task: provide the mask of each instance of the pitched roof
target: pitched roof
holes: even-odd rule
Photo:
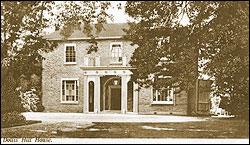
[[[92,34],[96,37],[98,37],[95,39],[105,39],[116,38],[120,38],[124,35],[127,34],[122,30],[124,29],[128,29],[129,27],[130,26],[126,23],[111,23],[109,24],[104,24],[104,29],[98,34],[96,34],[96,30],[94,26],[95,25],[92,25],[93,29]],[[76,40],[85,39],[89,39],[89,37],[80,30],[74,30],[74,31],[70,37],[69,36],[68,40]],[[59,34],[61,30],[59,30],[43,37],[46,39],[53,40],[61,40],[65,37]]]

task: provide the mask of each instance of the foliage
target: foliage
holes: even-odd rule
[[[11,72],[6,69],[1,69],[1,114],[3,114],[7,112],[12,112],[14,111],[21,112],[24,110],[21,104],[20,103],[21,101],[19,97],[18,96],[18,92],[16,89],[18,85],[18,81],[17,83],[15,78],[14,80],[13,73],[14,72]]]
[[[182,2],[170,1],[155,1],[145,2],[141,1],[139,2],[129,1],[126,6],[126,12],[132,17],[138,20],[138,23],[130,23],[130,30],[125,30],[127,33],[127,38],[133,42],[132,45],[136,45],[138,46],[131,59],[130,64],[138,69],[133,70],[133,74],[132,79],[141,85],[148,86],[152,85],[158,88],[175,85],[172,87],[181,87],[180,91],[184,89],[188,89],[194,83],[198,76],[198,48],[191,42],[195,39],[195,35],[190,35],[192,29],[188,27],[181,27],[177,20],[180,15],[178,10],[183,4]],[[161,78],[161,76],[170,76],[173,78]]]
[[[225,109],[234,114],[249,118],[248,117],[249,115],[249,2],[216,2],[217,8],[213,13],[213,19],[209,23],[199,30],[204,35],[201,35],[201,43],[203,43],[201,51],[201,57],[210,60],[203,69],[206,73],[215,78],[215,82],[217,87],[217,93],[226,94],[230,95],[230,102]],[[228,101],[222,101],[227,99],[223,97],[221,103],[227,104]]]
[[[83,24],[88,27],[90,22],[96,21],[98,22],[96,26],[97,30],[101,31],[103,22],[104,24],[108,15],[105,11],[109,6],[110,2],[96,2],[92,1],[76,2],[62,2],[58,4],[52,1],[1,1],[1,70],[6,70],[1,75],[2,80],[1,81],[2,86],[1,89],[1,108],[7,111],[16,110],[23,110],[16,106],[20,106],[20,99],[15,89],[20,86],[20,76],[24,75],[30,78],[34,74],[41,77],[42,71],[42,58],[41,52],[45,52],[52,51],[57,45],[57,41],[51,41],[43,39],[45,29],[54,26],[60,26],[62,34],[67,38],[72,32],[72,30],[77,29],[78,24]],[[59,13],[57,13],[52,9],[59,9]],[[91,36],[90,31],[83,31]],[[97,47],[91,47],[95,51]],[[91,30],[90,26],[85,29]],[[5,76],[10,79],[4,80]],[[90,41],[95,44],[94,40]],[[14,107],[12,109],[8,107]],[[92,52],[91,48],[90,52]]]
[[[20,90],[20,93],[21,103],[23,107],[26,110],[24,111],[34,112],[32,111],[37,111],[38,109],[37,105],[40,101],[40,100],[36,93],[36,89],[32,88],[32,89],[23,93]]]
[[[1,115],[1,125],[5,126],[8,125],[12,124],[19,123],[26,121],[26,118],[19,112],[13,111],[15,112],[10,112],[2,114]]]
[[[126,12],[138,22],[131,23],[130,28],[127,32],[127,38],[133,42],[132,44],[138,46],[133,55],[130,64],[138,69],[133,71],[132,79],[141,85],[154,85],[159,88],[175,84],[183,89],[189,89],[189,86],[198,78],[200,73],[207,74],[215,79],[216,89],[216,94],[224,94],[228,93],[230,96],[230,106],[227,110],[237,115],[249,116],[249,2],[217,1],[185,1],[181,2],[165,1],[152,1],[148,2],[142,1],[129,1],[126,5]],[[180,25],[180,17],[187,15],[191,23],[185,27]],[[169,76],[173,77],[162,79],[159,81],[159,76]],[[167,58],[167,63],[162,62],[162,58]],[[198,68],[203,68],[202,72],[198,72]],[[197,63],[205,60],[205,63]],[[166,40],[164,43],[161,39]],[[159,46],[160,39],[162,41]],[[175,63],[170,63],[172,61]]]
[[[88,41],[91,45],[87,48],[87,52],[90,53],[95,52],[98,50],[97,43],[95,40],[95,36],[92,32],[93,28],[91,24],[95,23],[96,33],[100,33],[102,31],[104,22],[105,23],[107,23],[107,19],[112,19],[112,15],[107,14],[106,10],[111,6],[110,2],[98,1],[80,1],[76,2],[72,1],[68,1],[70,2],[65,2],[58,5],[56,10],[60,11],[55,20],[56,24],[54,24],[63,30],[59,33],[64,36],[65,40],[75,31],[73,30],[80,30],[89,37],[92,38]]]
[[[23,73],[26,76],[31,76],[31,74],[36,74],[41,76],[41,64],[42,58],[39,52],[45,48],[47,48],[52,48],[55,46],[48,47],[48,43],[45,43],[45,40],[42,39],[42,33],[43,29],[49,26],[49,21],[44,15],[45,11],[51,10],[53,2],[45,1],[20,1],[22,2],[14,1],[5,1],[1,3],[1,38],[1,62],[5,61],[6,68],[7,66],[10,71],[15,71],[14,76],[15,78],[19,78]]]

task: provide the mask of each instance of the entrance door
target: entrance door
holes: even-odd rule
[[[121,110],[121,88],[111,88],[111,110]]]
[[[197,103],[197,111],[204,112],[209,112],[210,108],[210,98],[209,100],[211,86],[212,82],[207,80],[198,80],[198,84],[199,86],[198,90]]]

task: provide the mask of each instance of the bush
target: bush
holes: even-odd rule
[[[37,105],[39,102],[40,98],[38,97],[36,93],[36,89],[32,88],[31,90],[24,92],[25,93],[20,92],[21,104],[24,106],[22,107],[26,110],[25,111],[33,112],[31,111],[38,111],[38,109]]]
[[[23,110],[23,108],[21,104],[21,100],[19,96],[18,98],[19,93],[16,89],[18,85],[17,81],[13,75],[13,73],[6,68],[1,68],[1,114],[3,114],[7,112],[14,112],[12,111],[22,112]]]
[[[45,109],[45,107],[40,104],[41,105],[37,105],[37,112],[43,112]]]
[[[23,115],[16,111],[12,112],[4,113],[5,114],[1,115],[1,124],[4,126],[10,126],[14,124],[22,123],[26,121],[26,119]]]

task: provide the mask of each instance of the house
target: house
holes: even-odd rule
[[[98,51],[90,54],[88,54],[86,49],[91,44],[87,41],[91,39],[79,30],[75,30],[72,35],[65,40],[63,39],[64,37],[60,35],[60,30],[52,33],[44,37],[44,39],[58,41],[58,46],[51,52],[46,53],[43,55],[46,59],[42,63],[43,68],[42,77],[42,103],[45,108],[45,112],[71,112],[94,113],[116,113],[153,114],[181,114],[186,115],[193,110],[198,110],[197,89],[190,93],[183,91],[178,94],[174,94],[172,87],[161,91],[151,88],[142,88],[138,91],[138,85],[130,80],[132,74],[131,69],[137,69],[131,67],[128,62],[129,62],[135,48],[135,46],[131,46],[129,41],[125,40],[122,36],[126,33],[122,29],[127,29],[129,24],[119,23],[114,24],[104,24],[105,29],[98,34],[96,39],[98,43]],[[202,103],[205,103],[205,109],[203,106],[203,111],[209,109],[209,101],[206,101],[207,96]],[[194,99],[188,99],[188,95],[192,97]]]

